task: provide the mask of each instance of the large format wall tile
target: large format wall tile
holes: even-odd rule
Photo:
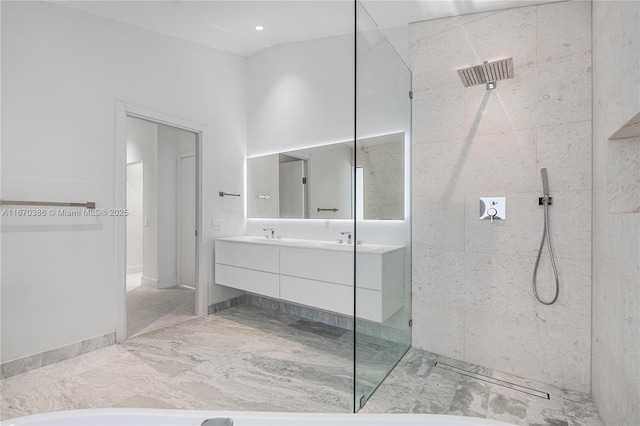
[[[525,66],[535,62],[536,50],[535,30],[536,20],[535,8],[529,7],[509,10],[498,13],[483,13],[470,18],[438,20],[448,24],[438,29],[425,32],[413,31],[411,36],[420,37],[411,44],[411,67],[416,78],[415,90],[421,90],[445,85],[456,84],[463,86],[456,70],[496,60],[512,57],[518,66]]]
[[[551,192],[578,190],[587,191],[591,190],[592,183],[591,163],[592,165],[591,150],[592,139],[591,128],[591,120],[581,122],[536,128],[537,152],[537,170],[538,190],[543,190],[539,170],[547,167],[549,179],[549,184]]]
[[[469,133],[473,132],[482,135],[533,128],[538,124],[541,98],[541,93],[536,65],[521,65],[514,61],[514,78],[497,82],[497,89],[488,92],[484,85],[470,87],[465,90],[465,128]]]
[[[461,309],[427,302],[414,298],[413,303],[413,317],[414,321],[413,334],[413,345],[420,348],[440,354],[458,359],[463,359],[464,355],[464,311]]]
[[[412,107],[413,111],[412,136],[414,143],[430,142],[465,137],[464,129],[462,125],[464,118],[464,88],[462,84],[452,84],[454,85],[441,86],[426,89],[422,91],[414,91]]]
[[[565,57],[552,59],[548,61],[538,63],[536,81],[539,91],[539,115],[537,125],[544,126],[591,120],[591,51]]]
[[[559,326],[524,320],[513,320],[512,318],[471,311],[465,311],[465,361],[523,376],[554,385],[584,392],[589,392],[590,344],[590,330]]]
[[[536,177],[538,172],[536,165],[536,131],[532,129],[471,137],[466,139],[457,139],[414,145],[413,154],[413,165],[414,196],[428,195],[446,198],[451,196],[474,192],[481,196],[490,196],[503,195],[508,192],[536,191]]]
[[[514,319],[522,319],[572,327],[586,330],[590,329],[590,306],[591,288],[590,263],[586,260],[557,259],[560,288],[558,300],[554,305],[548,306],[539,303],[534,296],[532,286],[532,277],[536,258],[528,256],[506,255],[497,257],[489,254],[466,252],[434,250],[414,246],[414,265],[420,265],[415,270],[413,278],[414,299],[424,302],[436,301],[440,304],[455,308],[508,316]],[[555,293],[555,281],[546,250],[541,258],[537,276],[538,293],[543,300],[550,301]]]
[[[432,143],[417,143],[413,146],[412,155],[412,180],[413,186],[412,191],[414,197],[424,196],[433,197],[447,197],[464,194],[464,184],[461,180],[461,173],[470,148],[471,142],[463,139],[453,139]],[[414,114],[418,113],[414,109]]]
[[[414,197],[412,205],[412,220],[413,238],[418,244],[427,246],[431,248],[438,248],[448,250],[464,250],[465,239],[464,232],[464,196],[448,196],[444,195],[440,197]]]
[[[605,421],[609,424],[635,424],[640,418],[640,358],[638,354],[640,343],[640,276],[634,281],[628,281],[618,275],[618,270],[611,270],[599,263],[594,263],[594,298],[593,319],[595,326],[593,330],[593,352],[592,356],[593,396]]]
[[[607,162],[608,177],[607,181],[608,193],[607,209],[608,213],[640,213],[640,137],[617,140],[612,140],[608,141]]]
[[[597,263],[604,265],[610,270],[617,271],[617,275],[629,281],[637,280],[640,275],[640,215],[636,213],[607,214],[607,193],[605,189],[594,191],[594,258]]]
[[[413,105],[414,128],[413,147],[413,291],[414,345],[436,352],[479,359],[473,361],[520,375],[576,389],[588,389],[591,311],[591,263],[592,161],[590,2],[564,2],[420,22],[410,26],[410,54],[416,94]],[[559,273],[560,289],[558,301],[552,306],[540,305],[533,295],[532,276],[543,229],[543,208],[537,204],[542,192],[540,168],[547,168],[554,203],[549,210],[551,236]],[[489,91],[482,85],[464,88],[455,71],[460,68],[513,56],[515,78],[499,81],[495,90]],[[479,221],[479,200],[480,196],[506,196],[506,221]],[[553,297],[555,282],[545,247],[539,268],[539,291],[545,301]]]
[[[466,200],[465,244],[466,250],[475,252],[532,256],[537,255],[542,236],[544,221],[543,207],[538,205],[538,199],[542,193],[516,193],[506,196],[506,221],[497,221],[479,220],[479,201],[472,196],[468,196]],[[569,192],[554,192],[553,197],[553,205],[549,207],[549,226],[554,254],[559,258],[590,260],[591,254],[591,191],[571,191]]]
[[[562,2],[552,4],[537,9],[537,62],[584,52],[591,50],[591,1],[579,1],[574,3]]]

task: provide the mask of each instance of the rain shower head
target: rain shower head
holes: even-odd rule
[[[461,69],[457,71],[465,87],[467,87],[487,83],[487,89],[491,89],[495,88],[495,82],[499,80],[514,78],[513,63],[512,58],[509,58],[489,63],[485,62],[484,64],[467,68]]]

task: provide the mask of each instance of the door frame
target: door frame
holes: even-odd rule
[[[202,231],[204,230],[203,221],[202,178],[202,152],[203,142],[206,136],[206,126],[176,117],[129,104],[122,101],[116,101],[115,183],[115,210],[126,210],[127,124],[127,117],[132,117],[170,126],[195,133],[196,137],[196,234],[196,268],[195,273],[196,293],[195,310],[197,316],[204,316],[208,314],[208,287],[206,281],[206,248],[203,241]],[[123,342],[126,338],[126,216],[115,216],[115,259],[116,311],[116,342]]]

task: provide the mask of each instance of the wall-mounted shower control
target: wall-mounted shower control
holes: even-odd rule
[[[480,197],[480,213],[479,220],[489,220],[492,222],[495,220],[506,220],[506,197]]]
[[[553,205],[553,197],[547,197],[548,202],[547,200],[548,205]],[[544,205],[544,197],[539,197],[539,205],[542,206]]]

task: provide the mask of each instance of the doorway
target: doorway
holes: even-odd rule
[[[201,315],[206,302],[206,290],[198,284],[201,273],[198,269],[201,265],[198,230],[200,221],[200,185],[199,154],[203,131],[178,119],[176,125],[164,116],[135,109],[119,103],[117,155],[127,166],[117,168],[123,177],[119,187],[126,196],[117,199],[128,212],[127,219],[117,225],[118,263],[118,286],[122,291],[118,301],[116,337],[119,341]]]
[[[127,122],[127,194],[126,207],[128,212],[126,229],[127,239],[127,278],[126,307],[127,311],[126,332],[127,338],[195,317],[196,213],[196,178],[195,159],[196,133],[164,124],[132,117],[128,117]]]

